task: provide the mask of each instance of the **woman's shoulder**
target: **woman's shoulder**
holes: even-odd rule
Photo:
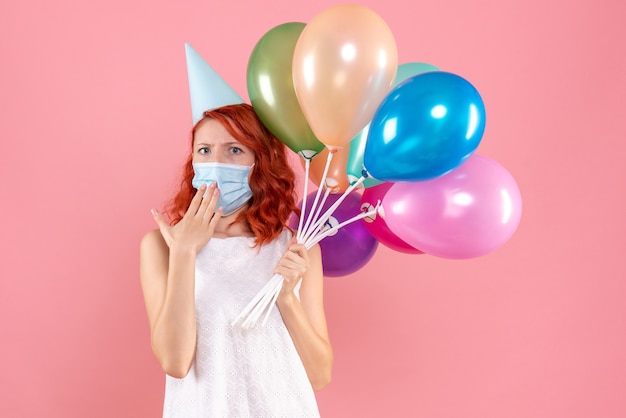
[[[142,238],[142,242],[147,241],[151,242],[157,240],[163,240],[160,230],[158,228],[150,230],[144,234]]]
[[[277,248],[281,251],[285,251],[288,247],[294,235],[294,234],[289,228],[285,228],[276,235],[269,241],[262,244],[260,248],[268,247]]]
[[[167,245],[159,229],[158,228],[149,231],[145,233],[141,240],[140,247],[142,253],[147,252],[145,251],[152,252],[164,249],[164,247],[167,248]]]
[[[286,238],[290,239],[295,236],[295,231],[292,230],[292,229],[285,227],[281,232],[280,234],[281,238]]]
[[[291,241],[295,234],[292,230],[288,228],[284,228],[275,240],[279,242],[283,245],[288,245]]]

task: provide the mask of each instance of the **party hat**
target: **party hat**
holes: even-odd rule
[[[218,107],[231,104],[244,103],[244,101],[187,42],[185,45],[188,76],[193,122],[195,124],[201,119],[204,111]]]

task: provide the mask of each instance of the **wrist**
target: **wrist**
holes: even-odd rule
[[[297,299],[293,289],[286,289],[283,287],[280,292],[277,298],[276,302],[279,307],[283,308],[290,307],[297,303]]]
[[[170,247],[170,254],[173,255],[183,256],[194,257],[194,259],[198,251],[192,246],[181,243],[174,241]]]

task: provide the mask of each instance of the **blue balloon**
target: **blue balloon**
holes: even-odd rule
[[[485,127],[485,110],[483,102],[477,90],[466,79],[448,72],[434,71],[416,75],[405,80],[390,91],[377,110],[371,122],[367,138],[364,155],[364,165],[368,173],[379,180],[396,182],[401,181],[419,181],[431,179],[442,175],[457,167],[470,157],[481,141]]]

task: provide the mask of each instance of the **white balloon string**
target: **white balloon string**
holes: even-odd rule
[[[262,326],[265,326],[274,305],[275,304],[282,287],[282,282],[281,280],[280,286],[278,286],[271,301],[270,302],[269,306],[264,316],[264,318],[262,322]]]
[[[261,292],[262,297],[259,301],[249,313],[242,325],[243,328],[249,328],[257,323],[259,318],[266,309],[271,309],[272,306],[270,302],[272,299],[274,294],[282,285],[283,278],[279,275],[274,275],[268,284],[270,285],[267,289]]]
[[[284,280],[281,276],[281,279],[277,281],[275,285],[269,293],[264,301],[266,305],[263,309],[259,309],[258,312],[253,319],[254,321],[253,325],[259,322],[262,316],[263,318],[263,324],[265,324],[281,290]]]
[[[269,304],[269,300],[272,298],[272,294],[274,290],[273,286],[271,289],[263,294],[263,297],[255,307],[250,313],[246,319],[242,324],[243,328],[249,328],[253,326],[257,322],[263,311],[267,308]]]
[[[321,218],[319,218],[315,224],[311,226],[305,235],[303,240],[308,241],[311,237],[316,235],[318,231],[321,227],[330,217],[347,196],[350,193],[364,181],[365,177],[362,176],[352,185],[346,189],[342,195],[338,199],[324,214]]]
[[[305,247],[308,249],[326,237],[334,233],[334,232],[347,225],[366,217],[377,215],[376,214],[380,205],[380,201],[375,208],[370,210],[366,212],[363,212],[323,232],[312,237],[305,243]]]
[[[306,213],[306,207],[308,191],[309,174],[310,170],[311,158],[305,158],[305,172],[303,190],[303,194],[301,210],[299,221],[298,229],[296,237],[297,242],[301,242],[303,233],[302,229],[303,223],[304,218]]]
[[[305,242],[311,234],[315,234],[319,228],[318,223],[320,213],[330,193],[330,188],[326,188],[323,196],[321,202],[319,202],[316,212],[313,218],[312,224],[309,229],[306,233],[302,235],[302,242]]]
[[[255,325],[262,318],[262,327],[266,324],[270,314],[281,290],[284,279],[279,275],[272,276],[272,278],[256,298],[258,301],[250,311],[242,324],[242,328],[249,328]],[[376,214],[380,203],[374,209],[359,214],[326,231],[311,238],[311,240],[305,243],[305,247],[309,249],[323,239],[343,227],[347,225],[369,216],[373,216]]]
[[[332,157],[334,152],[329,152],[324,172],[311,209],[303,229],[302,224],[305,216],[306,206],[308,176],[310,168],[310,159],[305,159],[305,177],[302,211],[296,238],[299,243],[304,243],[305,247],[308,249],[344,226],[363,218],[375,215],[380,205],[380,200],[375,208],[369,211],[355,216],[323,232],[320,229],[343,201],[345,197],[365,180],[364,175],[360,178],[346,190],[334,204],[319,218],[322,208],[331,190],[324,186]],[[241,327],[246,329],[255,325],[262,316],[262,322],[263,326],[267,321],[282,287],[283,279],[281,275],[275,274],[263,287],[232,323],[233,326],[242,320]],[[322,201],[318,204],[322,187],[326,188]]]
[[[304,227],[302,234],[306,236],[308,230],[312,220],[312,215],[316,210],[322,188],[325,183],[327,175],[333,156],[334,152],[329,152],[328,155],[326,164],[321,181],[316,194],[315,198]]]
[[[264,286],[259,292],[246,306],[242,311],[238,317],[231,323],[234,325],[242,319],[250,314],[250,312],[253,312],[255,308],[263,298],[265,294],[269,291],[274,284],[276,280],[282,279],[280,275],[275,274]]]

